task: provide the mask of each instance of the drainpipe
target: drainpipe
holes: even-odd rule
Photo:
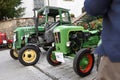
[[[50,1],[48,0],[48,7],[50,5]]]

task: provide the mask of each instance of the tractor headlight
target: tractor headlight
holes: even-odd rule
[[[55,45],[54,41],[52,44],[52,47],[56,46]]]
[[[69,40],[67,43],[66,41],[66,46],[69,47],[71,43]]]

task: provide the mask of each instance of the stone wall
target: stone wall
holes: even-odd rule
[[[12,39],[13,35],[13,31],[18,27],[27,26],[33,26],[34,25],[34,21],[33,18],[18,18],[20,19],[16,19],[5,21],[1,21],[0,24],[0,32],[6,33],[8,37],[8,38]]]

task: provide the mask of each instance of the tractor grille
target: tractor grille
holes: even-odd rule
[[[55,42],[58,43],[60,43],[60,32],[55,32],[54,34],[55,38]]]

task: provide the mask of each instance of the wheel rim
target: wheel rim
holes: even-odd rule
[[[37,56],[35,51],[31,49],[27,49],[29,50],[25,50],[22,56],[22,59],[27,63],[31,63],[35,61]]]
[[[13,55],[16,57],[18,57],[18,54],[16,50],[13,50]]]
[[[86,73],[89,71],[90,71],[91,68],[93,64],[93,59],[91,54],[89,53],[88,53],[84,55],[80,61],[79,65],[80,69],[81,72]]]
[[[8,46],[8,48],[12,48],[12,43],[9,43]]]
[[[57,63],[59,62],[56,60],[55,53],[51,53],[50,58],[52,62]]]

